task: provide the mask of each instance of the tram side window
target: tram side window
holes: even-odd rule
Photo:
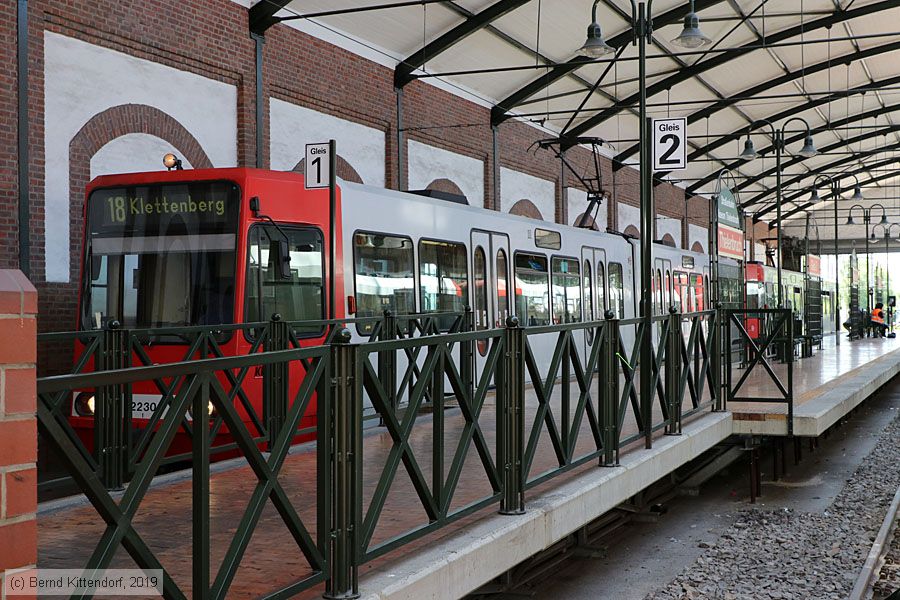
[[[699,312],[706,310],[706,303],[704,283],[704,279],[702,275],[694,275],[694,286],[695,310]]]
[[[591,321],[595,319],[593,296],[593,282],[591,265],[590,260],[585,260],[584,263],[583,286],[584,304],[584,321]]]
[[[398,316],[415,312],[414,268],[413,246],[411,238],[372,233],[355,233],[354,238],[354,261],[356,312],[356,317],[381,317],[384,310],[390,310]],[[375,323],[361,323],[357,325],[360,334],[366,335],[372,332]]]
[[[573,323],[581,321],[580,280],[579,263],[576,259],[553,257],[552,264],[553,324]]]
[[[509,315],[508,267],[506,252],[501,249],[497,251],[496,262],[497,286],[497,312],[498,310],[496,326],[504,326]]]
[[[606,284],[606,277],[604,265],[603,261],[598,261],[597,266],[597,310],[598,318],[605,318],[604,314],[606,309],[606,296],[605,292]]]
[[[625,316],[624,285],[623,268],[621,263],[614,262],[610,262],[608,266],[609,284],[609,291],[610,309],[614,311],[615,317],[621,319]]]
[[[486,266],[485,253],[482,247],[478,246],[475,250],[473,259],[474,281],[474,313],[475,329],[480,330],[489,328],[488,317],[488,296]]]
[[[464,244],[429,240],[422,240],[419,244],[420,282],[420,293],[421,309],[423,313],[435,312],[444,313],[462,313],[468,304],[468,281],[467,252]],[[441,331],[448,331],[458,316],[454,314],[447,314],[436,317]]]
[[[521,324],[528,326],[534,326],[549,325],[550,319],[548,267],[546,256],[516,252],[515,257],[515,279],[517,315]]]
[[[248,242],[247,304],[244,318],[248,322],[266,321],[276,312],[286,321],[307,321],[320,320],[325,317],[324,307],[323,243],[321,233],[316,229],[283,227],[279,230],[271,225],[257,225],[250,229]],[[277,253],[271,250],[282,240],[287,237],[289,256],[288,278],[280,277]],[[318,326],[302,329],[308,333],[316,333],[322,329]]]

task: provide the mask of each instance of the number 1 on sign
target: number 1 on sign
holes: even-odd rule
[[[318,143],[316,144],[306,144],[304,175],[306,189],[318,189],[328,187],[331,177],[331,151],[329,143]]]

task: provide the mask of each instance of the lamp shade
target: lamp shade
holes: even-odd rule
[[[799,153],[802,156],[807,158],[812,157],[817,155],[817,151],[812,137],[811,135],[807,135],[805,139],[804,144]]]
[[[677,38],[672,40],[673,44],[681,47],[693,49],[710,44],[712,40],[703,34],[699,27],[699,16],[694,12],[690,12],[685,16],[683,29]]]
[[[594,22],[589,25],[587,32],[587,37],[584,44],[579,51],[581,55],[587,56],[593,58],[599,58],[614,53],[615,49],[607,44],[604,39],[599,23]]]
[[[852,198],[850,198],[854,201],[860,201],[864,199],[864,197],[862,193],[861,188],[859,184],[856,184],[854,188],[854,192]]]
[[[816,204],[821,201],[817,191],[817,188],[813,187],[809,201],[810,204]]]
[[[853,214],[849,215],[845,224],[848,225],[855,225],[855,222],[852,215]]]
[[[748,137],[745,141],[744,149],[740,155],[740,158],[744,160],[752,160],[758,157],[758,153],[755,149],[752,139]]]
[[[879,222],[880,225],[884,226],[888,226],[889,224],[886,214],[883,213],[881,220]]]

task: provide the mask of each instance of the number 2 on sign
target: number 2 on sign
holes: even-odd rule
[[[673,159],[672,155],[676,152],[680,145],[680,139],[677,135],[669,133],[662,136],[660,139],[660,144],[670,144],[668,149],[661,155],[659,162],[664,165],[677,165],[681,163],[677,158]]]

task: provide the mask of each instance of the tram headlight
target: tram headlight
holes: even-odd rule
[[[95,398],[93,393],[83,392],[76,396],[74,403],[74,408],[77,415],[80,416],[87,417],[94,416],[95,412]]]
[[[216,416],[216,411],[213,403],[209,400],[207,408],[207,417],[211,419]],[[188,413],[193,421],[194,416],[193,411],[193,407],[188,409]]]

